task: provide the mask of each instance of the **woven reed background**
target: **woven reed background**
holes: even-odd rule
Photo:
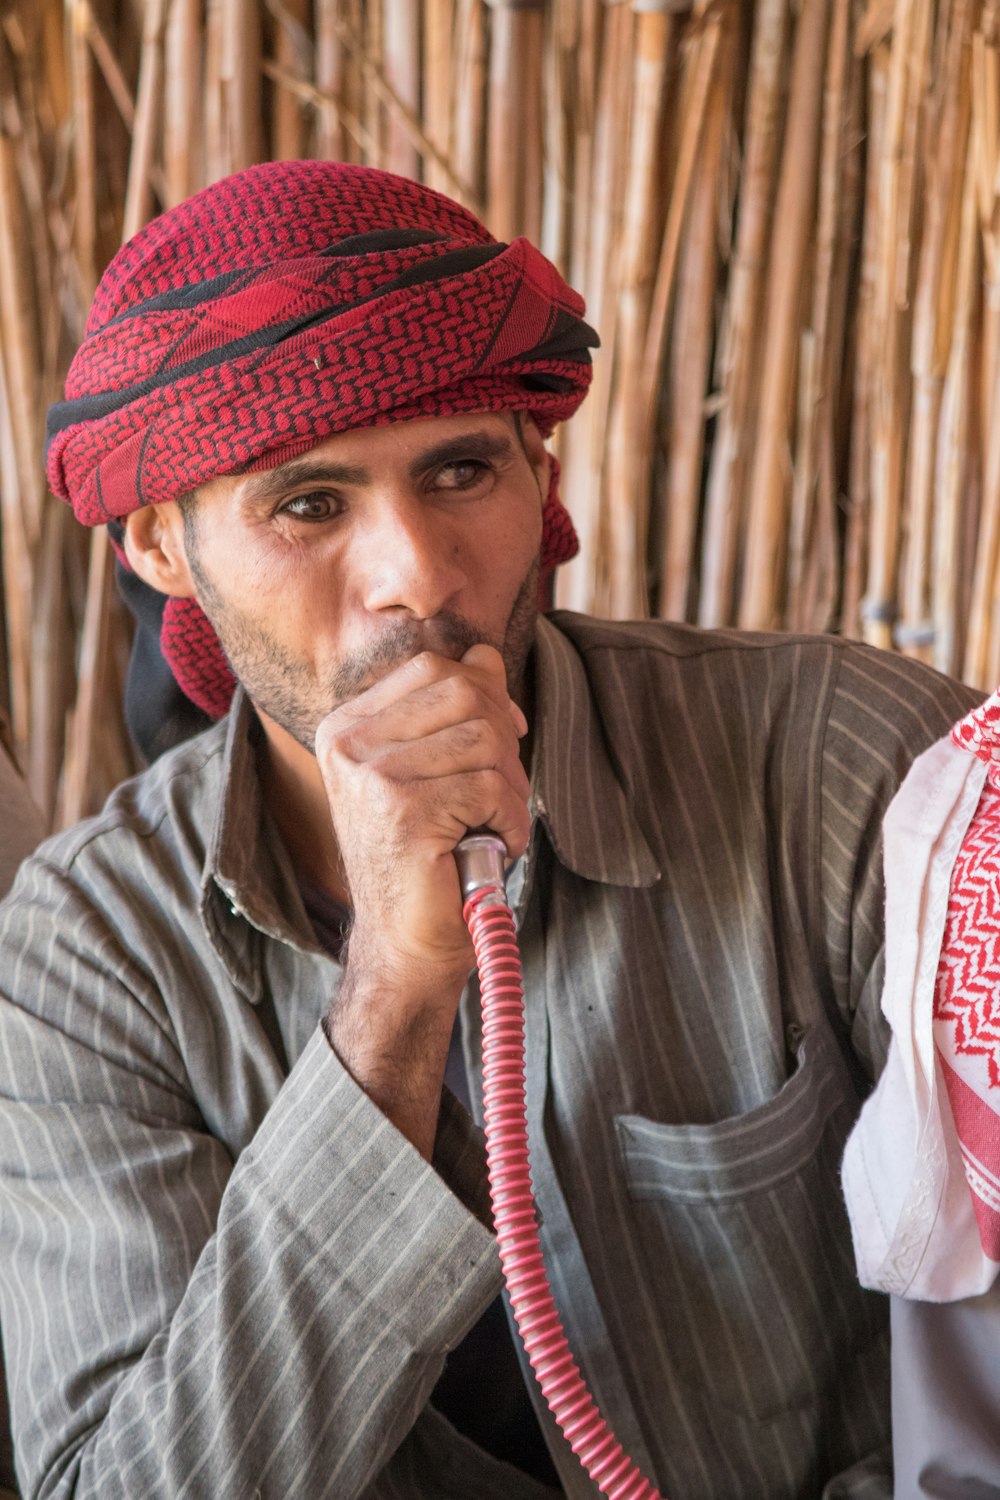
[[[312,155],[365,161],[421,178],[467,203],[501,239],[527,233],[583,292],[603,340],[590,400],[557,440],[583,553],[559,578],[558,603],[617,616],[653,614],[711,625],[838,630],[917,655],[987,688],[1000,681],[1000,0],[698,0],[694,5],[592,0],[0,0],[0,522],[5,640],[0,669],[31,788],[55,824],[88,812],[135,762],[120,715],[129,626],[115,600],[105,537],[84,533],[46,489],[40,459],[46,404],[56,396],[98,276],[120,241],[151,216],[222,174],[264,158]]]

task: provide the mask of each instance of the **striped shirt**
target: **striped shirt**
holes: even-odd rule
[[[832,639],[702,632],[668,624],[609,624],[561,613],[538,625],[531,841],[513,882],[527,993],[529,1135],[545,1253],[565,1328],[597,1401],[629,1452],[674,1500],[795,1500],[890,1495],[887,1305],[857,1286],[837,1170],[844,1141],[887,1046],[878,1006],[882,942],[880,817],[913,756],[944,733],[977,697],[912,662]],[[445,1360],[498,1291],[501,1276],[486,1203],[481,1133],[446,1092],[432,1165],[425,1163],[351,1079],[317,1028],[341,972],[313,936],[291,864],[261,798],[251,707],[239,697],[229,718],[117,790],[100,816],[51,841],[27,864],[0,915],[0,1308],[7,1348],[18,1470],[25,1495],[188,1500],[255,1496],[396,1500],[539,1500],[550,1492],[458,1436],[428,1401]],[[568,1497],[597,1494],[544,1411],[539,1413]],[[461,1005],[474,1112],[480,1108],[478,998],[472,982]],[[291,1069],[286,1078],[263,1018],[275,1013]]]

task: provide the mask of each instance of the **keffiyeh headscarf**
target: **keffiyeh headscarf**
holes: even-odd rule
[[[896,1296],[949,1302],[986,1293],[1000,1272],[1000,875],[1000,691],[971,712],[913,762],[885,817],[886,949],[882,1008],[892,1032],[886,1065],[848,1141],[843,1162],[843,1181],[861,1284]]]
[[[385,423],[482,410],[516,409],[528,413],[544,435],[574,412],[588,389],[595,335],[583,321],[584,303],[529,241],[498,244],[470,213],[433,190],[375,169],[329,162],[266,163],[220,181],[152,222],[121,249],[98,286],[83,343],[69,370],[64,400],[50,409],[46,453],[48,481],[86,525],[108,524],[117,543],[121,518],[142,505],[175,499],[211,478],[275,467],[338,432]],[[214,718],[226,712],[235,682],[212,628],[195,601],[166,600],[160,647],[186,696]],[[556,464],[543,512],[542,571],[574,556],[576,533],[558,497]]]

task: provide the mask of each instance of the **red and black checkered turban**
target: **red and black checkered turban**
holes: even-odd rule
[[[64,400],[50,409],[46,454],[49,481],[85,524],[114,523],[139,506],[174,499],[213,477],[274,467],[338,432],[372,425],[480,410],[524,410],[544,434],[573,413],[588,389],[595,335],[583,321],[584,303],[526,239],[500,244],[465,209],[426,187],[374,169],[328,162],[266,163],[220,181],[153,221],[120,250],[98,286],[83,343],[69,371]],[[160,645],[186,696],[215,717],[227,708],[234,681],[211,627],[194,601],[167,600]],[[554,476],[544,511],[542,569],[550,569],[577,551],[574,529],[558,498]]]

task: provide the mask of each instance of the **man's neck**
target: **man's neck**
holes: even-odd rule
[[[257,747],[259,776],[264,800],[279,830],[299,881],[321,888],[345,906],[350,907],[350,897],[344,876],[326,792],[316,758],[272,720],[258,710],[263,731]]]

